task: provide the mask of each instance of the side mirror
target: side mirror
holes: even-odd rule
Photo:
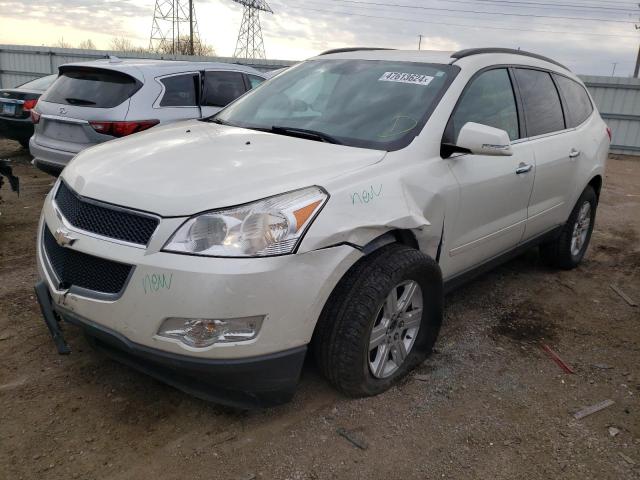
[[[504,130],[472,122],[467,122],[460,131],[456,145],[456,150],[467,151],[473,154],[496,156],[512,156],[511,142],[508,133]]]

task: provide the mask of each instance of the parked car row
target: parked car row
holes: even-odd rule
[[[24,148],[28,148],[30,138],[33,134],[33,125],[30,118],[30,114],[40,97],[51,85],[56,79],[58,75],[50,75],[33,80],[13,88],[5,89],[0,90],[0,136],[18,141]]]
[[[123,362],[202,398],[241,407],[274,405],[291,399],[308,351],[314,355],[320,370],[335,387],[349,396],[367,396],[386,391],[432,352],[443,317],[443,293],[530,247],[539,245],[543,258],[556,268],[571,269],[583,260],[593,229],[611,136],[582,82],[562,64],[538,55],[510,49],[476,49],[454,52],[350,49],[325,53],[282,72],[209,118],[164,125],[80,152],[63,172],[44,204],[38,235],[37,258],[40,279],[35,289],[47,324],[61,354],[70,352],[59,323],[80,325],[94,345]],[[105,63],[85,80],[87,65],[66,69],[36,107],[40,119],[30,144],[39,161],[64,166],[73,150],[132,131],[144,130],[166,110],[168,116],[205,117],[261,79],[247,71],[145,71],[145,63]]]
[[[109,59],[61,66],[59,73],[29,82],[16,89],[8,89],[0,92],[0,127],[8,138],[17,139],[24,147],[28,146],[38,168],[56,176],[76,154],[93,145],[143,131],[157,125],[176,121],[210,116],[268,78],[265,74],[250,67],[235,64],[147,60],[123,60],[113,57]]]

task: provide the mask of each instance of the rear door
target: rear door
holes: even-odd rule
[[[513,156],[493,156],[464,154],[452,156],[446,160],[459,184],[460,206],[454,218],[445,219],[445,224],[451,222],[449,238],[446,242],[447,257],[440,260],[447,263],[446,270],[453,275],[473,267],[516,246],[522,238],[527,214],[527,206],[533,183],[533,173],[525,167],[531,168],[534,161],[532,150],[526,142],[519,141],[522,136],[517,98],[514,93],[511,76],[507,68],[495,68],[481,73],[474,77],[466,88],[457,104],[446,129],[444,143],[455,143],[460,129],[468,122],[480,123],[507,131],[512,142]]]
[[[112,136],[99,133],[91,126],[89,122],[121,121],[125,119],[130,105],[130,98],[143,86],[140,81],[124,73],[106,69],[87,67],[69,67],[62,69],[59,77],[38,102],[37,111],[41,114],[40,121],[36,126],[34,140],[38,144],[45,147],[68,152],[76,153],[87,147],[113,138]]]
[[[204,72],[201,108],[203,117],[207,117],[216,113],[221,109],[245,93],[248,89],[244,74],[240,72],[230,71],[208,70]]]
[[[524,238],[529,239],[547,231],[565,222],[568,216],[567,209],[572,208],[568,204],[573,194],[574,184],[573,180],[576,170],[576,158],[572,152],[578,141],[576,132],[567,126],[561,98],[551,73],[546,71],[528,68],[516,68],[514,71],[523,106],[525,119],[527,142],[533,149],[535,156],[535,180],[528,208],[528,215]]]

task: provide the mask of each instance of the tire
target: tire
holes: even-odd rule
[[[313,348],[318,366],[323,375],[342,393],[356,397],[376,395],[388,389],[417,365],[423,362],[432,350],[440,329],[443,313],[443,285],[441,272],[437,263],[419,251],[399,244],[392,244],[383,247],[360,260],[346,274],[335,288],[321,314],[313,340]],[[402,305],[403,294],[414,292],[411,302],[406,304],[406,312],[396,318],[394,343],[370,351],[370,339],[375,325],[377,334],[391,328],[394,324],[387,314],[389,305],[387,298],[393,290],[398,296],[398,305]],[[372,364],[373,360],[383,359],[387,351],[387,367],[380,369],[381,363]],[[398,361],[400,352],[400,341],[408,353],[402,362]],[[416,332],[412,328],[402,329],[419,322]],[[385,333],[384,344],[391,338]],[[378,376],[374,375],[374,368],[378,370]],[[419,313],[420,302],[423,309]]]
[[[585,254],[589,244],[595,221],[597,205],[597,197],[594,190],[591,186],[587,186],[579,198],[570,215],[568,220],[562,228],[560,235],[552,242],[541,245],[540,252],[543,260],[550,266],[567,270],[575,268],[582,260]],[[581,229],[583,233],[579,242],[574,243],[574,233],[579,234]],[[589,221],[589,225],[585,226],[584,222],[587,217]],[[583,209],[588,208],[588,213],[585,217]]]

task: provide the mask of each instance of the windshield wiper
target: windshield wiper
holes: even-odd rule
[[[69,104],[74,105],[94,105],[97,103],[92,101],[83,99],[75,98],[70,97],[72,98],[65,98],[65,99]]]
[[[320,131],[306,129],[294,127],[276,126],[271,126],[271,132],[279,134],[289,135],[298,137],[303,138],[314,139],[318,141],[340,145],[343,143],[332,136]]]

